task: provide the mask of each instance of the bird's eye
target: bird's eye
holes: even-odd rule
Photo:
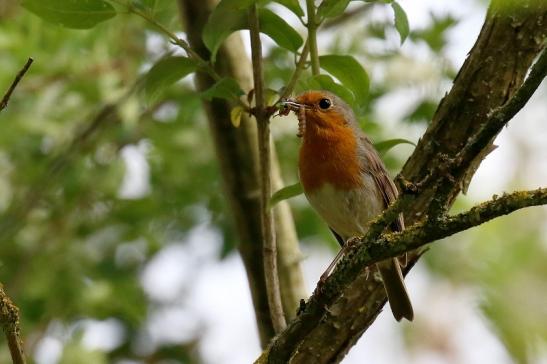
[[[320,108],[324,110],[328,109],[331,105],[332,104],[330,100],[326,98],[324,98],[320,100],[318,105],[319,105]]]

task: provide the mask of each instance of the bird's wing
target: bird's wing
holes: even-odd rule
[[[345,242],[343,238],[333,229],[329,227],[332,233],[335,237],[340,246],[344,246],[345,244]]]
[[[360,147],[359,154],[361,161],[361,167],[364,172],[372,176],[384,200],[384,204],[386,208],[395,201],[398,195],[398,191],[394,183],[388,174],[386,168],[370,140],[365,135],[361,135],[359,145]],[[393,231],[402,231],[404,228],[404,223],[403,216],[401,213],[392,226]]]

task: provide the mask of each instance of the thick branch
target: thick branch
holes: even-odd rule
[[[430,243],[482,224],[496,218],[526,207],[543,205],[547,205],[547,187],[530,191],[520,191],[494,198],[460,214],[435,221],[429,220],[416,224],[401,232],[384,234],[378,240],[367,234],[360,245],[352,252],[341,260],[320,289],[316,291],[307,303],[305,312],[295,320],[304,325],[305,321],[313,317],[322,315],[322,307],[331,307],[341,291],[357,278],[364,268],[388,258],[399,256]],[[287,359],[271,355],[269,363],[281,363]],[[336,310],[331,310],[330,315],[336,315]]]
[[[459,163],[463,165],[469,164],[490,142],[501,130],[525,105],[529,100],[547,75],[547,49],[544,49],[536,62],[533,66],[528,76],[523,84],[506,104],[495,109],[490,113],[484,125],[479,131],[467,144],[457,156],[461,159]]]
[[[520,191],[498,197],[476,206],[465,212],[438,220],[428,220],[414,225],[402,232],[387,234],[377,240],[365,239],[355,252],[353,257],[343,260],[333,274],[334,285],[345,285],[351,281],[344,273],[351,271],[359,271],[365,267],[391,257],[396,257],[435,241],[482,224],[496,218],[526,207],[543,205],[547,205],[547,188],[541,188],[531,191]],[[328,290],[329,280],[327,280],[324,290]]]
[[[509,100],[503,105],[493,110],[488,114],[483,126],[469,140],[465,146],[456,156],[453,160],[450,160],[441,179],[437,182],[440,187],[436,190],[436,197],[429,210],[429,218],[436,218],[446,211],[448,202],[451,197],[450,191],[454,189],[455,184],[465,176],[469,167],[483,152],[492,142],[495,137],[524,106],[526,104],[547,74],[547,50],[544,49],[537,61],[533,66],[528,77],[523,84]],[[437,169],[445,167],[437,165]]]
[[[286,327],[286,323],[281,300],[277,263],[277,253],[273,217],[271,210],[268,205],[271,194],[271,179],[270,174],[271,168],[270,137],[269,118],[265,112],[264,88],[262,62],[262,49],[261,45],[258,12],[256,4],[250,6],[249,15],[250,34],[253,70],[254,90],[256,104],[255,115],[258,127],[258,150],[260,161],[259,167],[260,175],[260,187],[261,191],[260,210],[262,228],[264,235],[263,243],[264,270],[270,314],[275,332],[278,333]]]

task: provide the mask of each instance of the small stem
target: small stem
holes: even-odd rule
[[[288,83],[278,101],[274,105],[278,103],[282,100],[286,98],[292,93],[301,74],[305,67],[305,65],[309,52],[309,43],[307,39],[303,47],[298,61],[296,65],[295,69]]]
[[[256,102],[256,110],[255,114],[258,130],[258,144],[260,164],[261,196],[261,219],[263,231],[264,276],[265,276],[270,314],[273,326],[276,333],[280,332],[286,327],[286,323],[282,305],[277,266],[277,251],[272,210],[268,206],[268,202],[271,196],[271,162],[270,139],[269,118],[266,113],[265,108],[262,60],[262,50],[259,29],[259,23],[257,5],[251,5],[249,12],[249,18],[254,87]]]
[[[317,28],[318,24],[316,21],[316,16],[315,9],[314,0],[306,0],[308,20],[307,22],[308,34],[308,39],[310,54],[310,58],[312,71],[312,75],[315,76],[320,74],[320,66],[318,53],[317,40]]]

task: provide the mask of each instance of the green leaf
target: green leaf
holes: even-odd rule
[[[299,195],[303,193],[303,187],[299,182],[292,185],[287,186],[275,192],[270,199],[268,206],[272,207],[279,202]]]
[[[313,76],[308,79],[304,81],[303,86],[302,84],[304,90],[326,90],[331,92],[335,94],[341,98],[352,107],[355,105],[355,99],[353,93],[349,89],[344,86],[337,83],[328,75],[316,75],[318,76]]]
[[[397,1],[392,1],[391,5],[394,11],[394,16],[395,26],[400,36],[401,40],[401,44],[403,44],[409,33],[409,24],[408,19],[406,13]]]
[[[233,99],[244,95],[244,93],[235,79],[231,78],[223,78],[208,89],[201,93],[201,96],[209,100],[213,98]]]
[[[275,102],[279,99],[280,95],[280,93],[274,89],[268,88],[264,90],[264,94],[265,102],[267,106],[273,106]]]
[[[148,100],[153,100],[157,99],[161,92],[174,83],[196,70],[197,66],[195,62],[187,57],[177,56],[169,56],[161,59],[149,70],[145,78],[144,89],[146,96]]]
[[[357,60],[353,56],[339,55],[325,55],[319,57],[321,67],[335,77],[345,86],[353,92],[356,103],[360,106],[364,104],[368,95],[369,85],[369,79],[365,70]]]
[[[416,146],[416,144],[408,140],[398,138],[400,139],[391,139],[380,142],[374,144],[375,149],[381,154],[385,153],[386,152],[395,146],[401,144],[409,144],[415,146]]]
[[[351,0],[325,0],[321,2],[321,3],[317,11],[317,15],[319,19],[324,18],[335,17],[341,15],[347,7],[350,1]]]
[[[299,17],[303,17],[305,14],[303,10],[300,5],[298,0],[278,0],[274,2],[276,2],[284,6],[290,10],[296,15]]]
[[[88,29],[93,27],[99,23],[107,20],[117,15],[114,7],[104,0],[88,0],[84,1],[80,0],[22,0],[21,5],[28,10],[44,20],[69,28],[78,29]]]
[[[243,113],[244,110],[243,109],[241,106],[237,106],[233,108],[230,113],[230,117],[232,125],[237,128],[240,126],[241,121],[241,117]]]
[[[279,46],[295,53],[303,44],[303,40],[299,33],[284,20],[269,9],[259,9],[259,15],[260,31],[273,39]]]
[[[222,0],[217,6],[210,15],[208,20],[203,29],[202,38],[205,45],[211,52],[211,57],[212,61],[216,58],[216,54],[222,42],[232,33],[245,27],[247,23],[247,15],[245,10],[234,8],[227,5],[230,1],[226,0]]]
[[[235,7],[230,7],[225,4],[236,0],[224,0],[216,7],[210,16],[204,28],[202,36],[205,45],[211,52],[211,59],[215,60],[218,49],[224,40],[232,33],[238,30],[244,29],[248,29],[248,15],[246,9]],[[303,43],[301,36],[283,19],[268,9],[259,9],[259,15],[260,31],[269,36],[281,47],[289,50],[293,52],[297,51]]]

